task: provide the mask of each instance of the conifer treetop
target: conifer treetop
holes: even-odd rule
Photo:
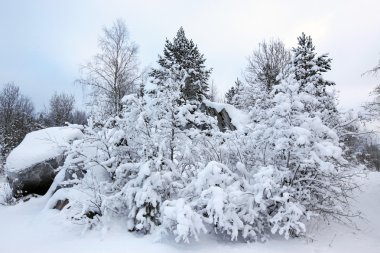
[[[329,81],[323,80],[321,74],[331,70],[331,63],[332,59],[328,57],[328,54],[324,54],[319,56],[318,57],[315,51],[315,47],[312,40],[311,36],[307,36],[304,32],[297,38],[298,42],[298,46],[292,50],[294,55],[293,63],[295,74],[296,79],[301,82],[301,86],[303,86],[308,82],[313,82],[318,85],[327,86],[335,85],[335,83]]]
[[[156,83],[161,84],[165,82],[168,78],[168,74],[166,70],[170,70],[174,66],[178,66],[179,70],[176,78],[180,81],[184,81],[184,85],[180,89],[182,93],[182,98],[186,100],[201,100],[206,96],[208,89],[208,82],[212,69],[207,69],[204,64],[206,60],[203,54],[200,53],[196,44],[190,39],[186,38],[185,31],[181,26],[172,42],[167,39],[165,45],[163,52],[163,55],[159,55],[158,68],[151,71],[150,75]]]

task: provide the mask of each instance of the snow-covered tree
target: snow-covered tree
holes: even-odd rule
[[[317,57],[311,36],[306,36],[303,32],[302,35],[298,37],[298,46],[292,49],[293,57],[293,71],[296,79],[300,84],[301,90],[315,96],[320,102],[317,107],[307,106],[306,108],[309,112],[313,112],[320,117],[329,121],[330,126],[334,126],[339,123],[336,106],[336,97],[333,91],[328,90],[328,87],[336,85],[335,83],[327,80],[323,77],[323,74],[331,69],[331,63],[332,59],[326,54]]]
[[[225,97],[226,103],[233,105],[238,106],[237,95],[242,85],[242,82],[237,78],[233,86],[226,92]]]
[[[260,122],[256,124],[253,136],[257,145],[255,152],[262,155],[259,161],[260,170],[267,169],[273,171],[272,179],[276,186],[266,197],[269,204],[267,213],[271,214],[270,223],[272,227],[272,232],[278,232],[287,236],[301,233],[305,230],[303,221],[314,215],[336,216],[345,215],[348,207],[347,197],[353,188],[349,178],[350,172],[346,169],[349,165],[343,157],[343,152],[339,143],[339,138],[335,130],[328,126],[328,122],[311,112],[307,111],[308,106],[318,107],[321,103],[317,96],[304,91],[302,86],[293,75],[277,85],[273,91],[273,103],[271,108],[265,111]]]
[[[86,175],[95,169],[102,169],[109,174],[111,181],[105,183],[105,187],[97,189],[96,194],[89,190],[85,190],[88,184],[88,180],[80,180],[75,188],[80,188],[82,192],[89,192],[92,197],[91,203],[97,203],[94,208],[88,210],[102,216],[107,214],[128,217],[128,228],[132,231],[139,231],[145,233],[152,233],[163,221],[161,215],[164,201],[177,197],[178,190],[184,187],[184,183],[192,177],[197,163],[194,158],[202,155],[196,150],[191,150],[193,140],[201,140],[197,126],[206,126],[210,129],[212,122],[216,126],[215,122],[202,113],[198,111],[199,105],[197,101],[178,103],[182,99],[180,89],[181,85],[177,79],[177,71],[183,71],[176,65],[167,71],[173,76],[159,85],[152,83],[145,88],[144,96],[129,95],[123,99],[124,109],[121,117],[112,117],[99,125],[90,124],[86,129],[86,138],[75,144],[69,155],[64,168],[75,168],[84,171]],[[85,213],[81,209],[79,213]]]
[[[196,100],[201,101],[205,96],[206,98],[209,89],[208,81],[212,70],[206,68],[204,64],[206,60],[203,55],[199,51],[197,45],[195,45],[193,41],[186,38],[184,30],[182,27],[178,30],[176,37],[172,41],[167,40],[164,48],[163,56],[160,55],[158,61],[159,67],[151,71],[150,76],[154,79],[157,84],[164,84],[168,78],[171,78],[167,70],[171,70],[173,66],[179,66],[180,70],[175,77],[175,81],[180,81],[185,80],[181,87],[180,86],[181,96],[184,100]]]
[[[180,127],[184,128],[188,122],[184,121],[182,113],[189,113],[180,111],[181,107],[177,106],[180,99],[180,92],[178,84],[172,79],[167,79],[165,83],[161,84],[160,88],[156,88],[154,93],[146,96],[144,99],[144,110],[142,111],[141,122],[137,122],[137,131],[144,130],[141,134],[141,143],[140,147],[144,152],[142,155],[137,174],[126,185],[123,194],[129,206],[130,230],[142,231],[145,233],[151,232],[161,223],[160,218],[160,209],[163,202],[176,194],[177,188],[181,186],[181,178],[177,163],[178,159],[178,149],[188,141],[185,135],[180,131]]]

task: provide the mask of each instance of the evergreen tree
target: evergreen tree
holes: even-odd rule
[[[317,56],[312,40],[311,36],[306,36],[303,32],[302,35],[298,37],[298,46],[293,49],[293,68],[295,79],[300,83],[300,90],[306,92],[315,97],[320,103],[311,103],[307,104],[306,109],[308,112],[312,112],[320,117],[325,121],[329,121],[328,126],[338,125],[338,113],[336,108],[337,100],[335,94],[332,92],[327,90],[327,87],[336,85],[335,83],[324,79],[323,74],[331,69],[331,63],[332,59],[328,57],[328,54],[324,54],[320,56]]]
[[[236,100],[237,100],[237,98],[236,96],[238,93],[242,83],[241,82],[238,78],[237,78],[233,86],[229,89],[225,95],[226,103],[233,105],[237,105],[238,104]]]
[[[181,27],[178,31],[176,36],[173,40],[173,42],[167,40],[164,48],[163,56],[159,56],[158,65],[159,63],[159,68],[151,70],[150,76],[154,78],[154,82],[162,86],[169,77],[169,73],[165,70],[170,70],[173,66],[177,65],[180,71],[178,71],[175,77],[175,81],[179,81],[179,83],[183,83],[180,88],[181,95],[181,99],[185,100],[196,100],[201,101],[203,97],[207,97],[207,93],[209,89],[208,82],[212,69],[207,69],[204,64],[206,60],[192,40],[187,39],[183,28]]]
[[[254,162],[256,168],[257,189],[270,192],[270,194],[260,195],[256,198],[259,203],[266,203],[270,221],[272,233],[278,232],[286,237],[303,233],[305,229],[303,222],[314,215],[321,215],[325,217],[333,217],[346,216],[349,211],[347,197],[355,186],[350,180],[351,174],[348,163],[343,157],[343,153],[336,130],[328,126],[329,121],[323,119],[306,109],[311,105],[313,109],[321,106],[321,102],[314,95],[304,90],[292,74],[274,88],[268,110],[263,110],[259,107],[255,110],[254,119],[258,118],[247,137],[253,143],[246,147],[257,156]],[[260,185],[271,185],[271,187],[264,187]],[[268,178],[262,177],[264,173]]]
[[[319,85],[324,87],[335,85],[335,83],[330,81],[324,80],[321,74],[330,70],[331,70],[331,63],[332,59],[328,57],[328,53],[317,57],[311,36],[306,36],[304,32],[302,35],[297,38],[298,42],[298,46],[293,49],[294,58],[293,61],[295,76],[296,80],[300,82],[302,89],[308,82],[312,82],[316,85]]]
[[[124,106],[121,117],[111,117],[98,127],[90,122],[85,129],[85,138],[74,145],[62,169],[75,168],[85,172],[86,176],[99,169],[107,172],[112,178],[106,182],[95,182],[89,177],[90,182],[84,178],[74,187],[90,195],[90,204],[86,206],[86,210],[71,208],[65,211],[72,217],[76,217],[80,213],[92,212],[100,216],[111,213],[117,216],[128,217],[128,230],[146,233],[150,233],[163,222],[169,231],[174,224],[163,220],[162,213],[168,216],[168,205],[165,201],[175,198],[179,190],[184,187],[185,182],[191,179],[199,158],[203,154],[197,153],[199,149],[191,149],[195,140],[204,141],[204,136],[199,136],[201,130],[188,126],[199,125],[212,125],[216,129],[216,121],[197,110],[199,106],[199,101],[188,101],[179,105],[181,84],[175,78],[183,72],[177,64],[167,70],[168,79],[159,85],[151,84],[146,86],[142,97],[135,94],[125,96],[123,100]],[[181,237],[191,232],[187,231],[176,234]],[[200,216],[190,210],[188,215]],[[72,200],[73,205],[81,201]],[[77,218],[87,220],[86,216]]]
[[[298,38],[298,45],[293,51],[292,70],[296,79],[300,86],[300,91],[310,95],[311,100],[305,103],[305,109],[311,116],[320,118],[325,125],[335,129],[344,147],[344,157],[351,162],[357,162],[354,153],[357,148],[354,146],[360,130],[358,123],[361,117],[350,115],[350,112],[343,113],[337,110],[337,97],[332,87],[335,83],[324,78],[323,74],[331,69],[331,63],[332,59],[328,57],[328,54],[324,54],[319,57],[315,51],[315,46],[313,45],[312,38],[303,33]]]

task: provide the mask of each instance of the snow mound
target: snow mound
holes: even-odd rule
[[[13,150],[12,150],[7,159],[5,167],[8,172],[17,172],[34,165],[58,156],[62,154],[67,146],[74,140],[83,138],[83,134],[80,129],[73,127],[52,127],[32,132],[26,135],[23,141]]]
[[[243,127],[249,123],[249,115],[242,111],[229,104],[213,102],[205,100],[204,103],[205,105],[214,109],[219,113],[224,109],[228,114],[231,119],[231,123],[238,129],[242,129]]]

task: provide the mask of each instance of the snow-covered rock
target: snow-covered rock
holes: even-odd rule
[[[5,168],[6,174],[12,186],[14,193],[18,192],[24,194],[31,193],[44,194],[49,188],[54,178],[56,173],[55,169],[62,165],[64,161],[64,152],[71,142],[84,136],[79,128],[71,127],[53,127],[32,132],[26,135],[26,136],[19,146],[16,147],[9,155],[6,161]]]
[[[205,100],[203,101],[202,110],[206,110],[209,115],[216,117],[218,122],[218,126],[221,131],[241,129],[249,122],[249,115],[236,108],[232,105],[221,103],[213,102]]]

